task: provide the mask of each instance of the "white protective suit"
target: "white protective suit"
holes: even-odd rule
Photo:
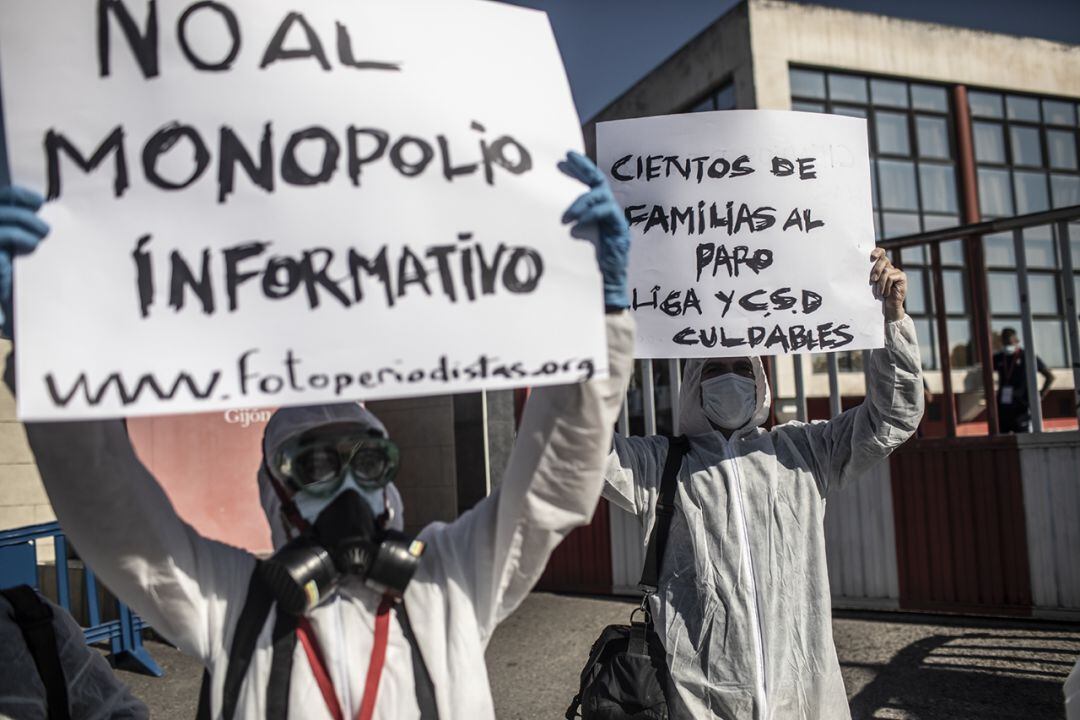
[[[651,599],[653,618],[665,648],[677,695],[671,701],[675,718],[742,720],[837,720],[851,717],[833,641],[823,522],[827,493],[855,479],[913,434],[923,412],[920,354],[911,319],[886,323],[885,349],[872,352],[867,401],[828,422],[791,422],[766,431],[758,427],[768,416],[771,399],[760,359],[753,359],[757,393],[756,411],[749,422],[726,439],[710,425],[703,412],[700,387],[702,360],[688,361],[680,396],[680,432],[689,436],[691,448],[681,467],[670,534],[660,570],[658,594]],[[617,437],[609,459],[604,497],[641,518],[647,534],[651,527],[668,445],[665,437]]]
[[[1063,690],[1065,697],[1066,720],[1080,720],[1080,659],[1074,666],[1064,685]]]
[[[69,714],[73,720],[144,720],[150,716],[147,707],[131,694],[127,686],[118,679],[107,661],[99,652],[87,646],[82,629],[66,610],[43,597],[43,601],[50,606],[53,615],[52,624],[57,646],[58,656],[67,686]],[[46,689],[18,624],[14,621],[11,604],[0,594],[0,717],[5,720],[47,720],[48,713]]]
[[[610,378],[536,390],[528,402],[506,474],[492,494],[451,524],[434,523],[421,531],[428,548],[404,598],[413,629],[434,686],[440,720],[494,718],[494,710],[483,655],[494,628],[518,606],[540,576],[553,549],[572,528],[589,522],[601,492],[611,430],[619,412],[632,358],[633,322],[625,311],[607,316]],[[121,422],[28,424],[28,432],[50,499],[66,533],[108,587],[165,637],[206,665],[212,674],[211,715],[219,718],[227,657],[255,561],[248,552],[206,539],[180,519],[158,484],[137,459]],[[359,710],[373,641],[374,620],[380,597],[355,580],[309,614],[341,707],[350,719]],[[411,650],[393,613],[390,635],[374,716],[382,720],[418,719]],[[259,638],[239,701],[238,718],[265,718],[266,685],[272,656],[271,633],[275,616],[271,613]],[[289,715],[317,720],[330,716],[299,642],[293,657]]]

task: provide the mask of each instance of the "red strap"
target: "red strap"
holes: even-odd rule
[[[356,720],[372,720],[378,692],[379,683],[385,660],[389,632],[390,610],[393,602],[388,598],[384,596],[379,606],[376,618],[374,642],[367,675],[362,703]]]
[[[384,596],[377,610],[374,639],[361,706],[356,720],[371,720],[377,700],[379,683],[385,662],[389,631],[391,600]],[[326,705],[334,720],[345,720],[323,657],[308,619],[304,617],[298,622],[297,635],[306,653],[315,678]]]
[[[314,633],[307,618],[303,616],[298,623],[297,635],[307,655],[311,669],[322,694],[327,707],[334,720],[345,720],[339,704],[323,658],[316,642]]]

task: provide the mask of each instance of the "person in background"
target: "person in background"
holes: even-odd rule
[[[1002,349],[993,355],[993,366],[998,375],[997,405],[999,418],[999,425],[1001,433],[1025,433],[1031,431],[1031,412],[1028,392],[1025,362],[1026,357],[1015,329],[1006,326],[1001,333]],[[1044,382],[1039,394],[1039,401],[1045,400],[1055,376],[1038,356],[1034,358],[1038,373],[1042,375]]]
[[[791,422],[765,430],[759,426],[768,418],[772,400],[760,357],[729,357],[687,361],[680,393],[679,430],[689,438],[689,450],[680,467],[668,542],[660,564],[658,590],[649,599],[651,614],[664,649],[673,684],[667,695],[672,719],[763,720],[767,719],[842,720],[851,716],[834,645],[823,520],[827,495],[857,480],[915,433],[923,413],[924,391],[920,355],[914,324],[904,311],[906,277],[878,247],[870,255],[869,291],[882,301],[885,345],[871,353],[865,402],[826,422]],[[616,434],[606,473],[605,498],[640,518],[647,537],[655,521],[657,499],[670,441],[662,436],[624,438]]]

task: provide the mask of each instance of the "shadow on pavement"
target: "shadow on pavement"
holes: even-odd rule
[[[1062,686],[1080,649],[1080,636],[1062,636],[1027,633],[1020,635],[985,632],[960,632],[953,634],[934,634],[909,643],[884,664],[841,661],[843,668],[860,668],[874,672],[874,678],[850,699],[853,720],[868,720],[872,718],[916,718],[920,720],[1014,720],[1018,718],[1064,718]]]

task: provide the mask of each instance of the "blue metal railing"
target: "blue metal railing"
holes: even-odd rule
[[[71,613],[71,588],[69,574],[69,544],[57,521],[8,530],[0,531],[0,588],[26,584],[39,589],[37,554],[37,541],[51,538],[55,543],[57,604]],[[142,644],[143,621],[123,603],[116,599],[117,619],[103,621],[99,602],[96,575],[84,562],[83,569],[88,625],[82,629],[87,643],[109,642],[111,649],[110,660],[114,666],[121,661],[129,661],[151,675],[161,677],[163,672]]]

